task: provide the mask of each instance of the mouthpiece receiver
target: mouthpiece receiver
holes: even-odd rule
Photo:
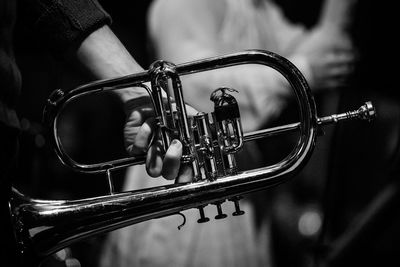
[[[330,115],[325,117],[318,118],[317,121],[318,125],[322,126],[327,124],[336,123],[343,120],[351,120],[355,119],[364,120],[369,122],[376,118],[376,112],[375,108],[372,103],[373,102],[368,101],[358,109],[353,111],[349,111],[344,113]]]
[[[357,117],[363,120],[371,121],[376,118],[377,114],[376,113],[375,107],[373,106],[371,101],[367,101],[366,103],[357,110]]]

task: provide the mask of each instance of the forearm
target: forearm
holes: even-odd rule
[[[322,8],[321,13],[319,20],[319,25],[323,27],[328,27],[328,28],[332,27],[338,30],[345,30],[349,27],[352,22],[354,16],[353,11],[355,7],[359,0],[325,0]]]
[[[91,74],[94,79],[110,79],[143,71],[143,69],[135,60],[126,49],[120,41],[114,34],[108,26],[103,26],[89,35],[80,45],[75,53],[75,56],[79,64]],[[133,88],[122,90],[118,90],[114,91],[124,102],[131,99],[147,94],[143,89]]]

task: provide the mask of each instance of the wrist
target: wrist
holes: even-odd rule
[[[131,87],[124,88],[122,89],[114,90],[113,93],[117,95],[117,96],[121,101],[121,102],[125,103],[133,99],[144,97],[148,97],[150,95],[144,87],[148,85],[147,84],[143,84],[143,86]]]

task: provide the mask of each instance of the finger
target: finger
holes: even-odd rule
[[[190,182],[192,181],[194,176],[193,174],[193,170],[190,164],[181,164],[181,167],[179,171],[178,177],[175,182],[178,183],[185,183]]]
[[[330,71],[330,76],[334,78],[341,78],[346,77],[353,73],[354,69],[354,68],[353,64],[345,64],[337,66],[331,68]]]
[[[124,104],[124,108],[125,112],[129,117],[132,112],[136,110],[145,115],[147,119],[148,117],[147,113],[152,112],[150,113],[154,113],[151,99],[149,95],[146,96],[138,97],[136,96],[129,100],[127,100]]]
[[[355,60],[355,55],[352,53],[338,53],[336,56],[336,62],[340,64],[349,64],[354,62]]]
[[[327,79],[321,86],[321,88],[330,89],[335,89],[340,87],[344,87],[348,85],[349,83],[348,79],[344,78]]]
[[[160,140],[151,145],[147,154],[146,161],[146,170],[148,174],[152,177],[157,177],[161,175],[163,163],[163,158],[162,158],[164,150],[163,147],[162,143]]]
[[[129,127],[129,125],[125,125],[126,131],[125,135],[128,144],[127,150],[129,154],[135,155],[142,154],[146,152],[149,146],[150,142],[155,130],[155,122],[154,118],[149,118],[139,127]]]
[[[180,165],[180,161],[182,154],[182,143],[175,139],[171,142],[171,144],[166,153],[163,161],[162,172],[162,176],[167,179],[170,180],[177,178],[178,176]]]
[[[354,55],[347,53],[330,53],[326,55],[324,59],[326,65],[331,67],[334,66],[342,65],[347,64],[352,64],[355,62],[355,58]]]
[[[132,126],[140,126],[143,122],[152,117],[154,117],[154,112],[152,108],[150,107],[137,107],[136,109],[132,111],[130,115],[128,116],[127,123],[131,124],[129,125]]]
[[[151,139],[155,131],[155,119],[153,118],[148,118],[142,125],[139,129],[139,130],[135,138],[134,147],[134,149],[138,152],[146,152],[148,147],[149,147]]]

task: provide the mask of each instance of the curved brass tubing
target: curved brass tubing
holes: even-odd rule
[[[198,176],[194,182],[119,193],[93,198],[77,200],[43,200],[31,199],[14,189],[10,201],[10,210],[18,243],[22,266],[39,265],[45,257],[83,238],[110,231],[132,224],[177,213],[190,208],[199,208],[201,215],[205,205],[215,203],[241,195],[278,185],[292,177],[306,164],[312,153],[318,128],[325,124],[351,118],[372,119],[375,114],[372,104],[368,103],[358,110],[341,114],[321,118],[317,117],[315,104],[305,78],[293,64],[279,55],[267,51],[252,50],[243,52],[196,61],[176,66],[170,63],[160,61],[153,64],[149,71],[114,79],[93,82],[79,87],[67,93],[58,90],[51,95],[45,108],[45,116],[52,134],[53,141],[57,155],[64,164],[78,172],[95,173],[103,172],[109,175],[112,170],[143,163],[144,157],[132,157],[88,165],[77,163],[66,154],[58,134],[59,114],[69,102],[80,96],[134,86],[142,86],[148,90],[156,110],[156,116],[161,126],[168,120],[164,117],[173,112],[164,110],[165,106],[162,101],[161,92],[165,88],[159,84],[161,80],[171,79],[178,113],[177,115],[179,136],[187,146],[188,154],[185,159],[197,169],[200,176],[202,168],[210,172],[205,177]],[[232,137],[223,133],[224,124],[214,126],[218,134],[217,140],[212,141],[207,119],[201,118],[196,119],[204,126],[193,127],[187,116],[179,77],[185,75],[243,64],[259,64],[271,67],[280,72],[288,81],[292,87],[298,103],[300,122],[243,134],[239,119],[225,116],[214,116],[213,123],[221,121],[235,124],[234,132],[239,134],[233,140],[218,140]],[[234,162],[233,149],[223,149],[224,144],[235,142],[240,146],[248,141],[260,138],[264,138],[288,131],[299,131],[299,139],[290,154],[277,164],[243,172],[237,172],[233,169],[218,176],[218,167],[221,163],[217,156],[209,153],[219,149],[220,157]],[[164,132],[162,137],[164,144],[168,146],[168,134]],[[193,131],[200,135],[201,142],[196,143]],[[227,104],[233,110],[236,104],[233,100]],[[144,86],[146,82],[151,82],[151,88]]]

